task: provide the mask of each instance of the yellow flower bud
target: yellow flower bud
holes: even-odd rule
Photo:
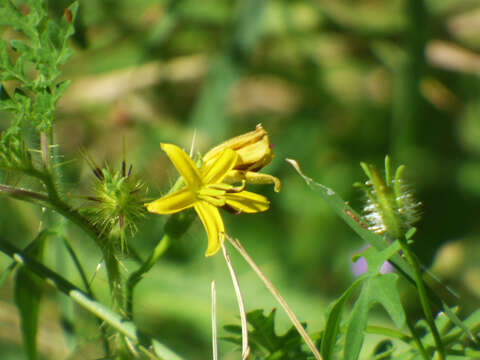
[[[237,153],[237,161],[232,170],[230,170],[224,181],[233,182],[244,180],[249,183],[266,184],[274,184],[274,189],[276,192],[280,191],[281,183],[279,179],[270,175],[257,172],[269,163],[273,158],[273,151],[267,133],[263,128],[261,124],[258,124],[255,130],[235,137],[224,142],[213,148],[204,155],[203,161],[207,168],[225,149],[229,148]]]

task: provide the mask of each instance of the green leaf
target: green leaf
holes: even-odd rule
[[[344,360],[357,360],[362,346],[365,334],[364,333],[367,323],[368,315],[371,305],[370,293],[368,289],[371,281],[366,280],[363,286],[362,291],[353,308],[345,337]]]
[[[406,317],[401,303],[399,297],[397,286],[398,275],[394,274],[380,274],[366,278],[364,282],[361,293],[353,308],[346,334],[344,357],[345,360],[357,360],[362,346],[364,335],[364,331],[367,325],[368,314],[372,306],[376,303],[380,303],[385,309],[398,328],[402,328],[405,323]]]
[[[11,65],[6,42],[2,39],[0,39],[0,69],[11,69],[13,65]],[[6,76],[3,73],[2,76]]]
[[[22,336],[23,336],[24,346],[28,359],[33,360],[37,359],[36,337],[37,333],[39,305],[43,289],[44,281],[36,275],[31,272],[24,266],[20,266],[16,273],[14,284],[14,299],[20,313]],[[40,260],[43,256],[43,250],[48,232],[42,231],[31,243],[26,251],[31,257]]]
[[[10,0],[3,0],[0,6],[0,25],[4,25],[11,26],[18,29],[19,24],[21,24],[22,15],[17,9],[11,2]]]
[[[402,305],[400,301],[400,295],[397,288],[398,275],[391,273],[377,276],[372,279],[371,290],[371,298],[383,306],[395,324],[397,328],[401,329],[405,325],[406,319],[405,313]]]
[[[357,286],[361,282],[364,280],[364,277],[360,277],[342,294],[343,295],[330,305],[328,314],[327,321],[324,332],[322,336],[321,345],[321,353],[322,357],[326,360],[332,359],[334,352],[338,334],[339,332],[341,322],[345,304],[352,292]]]
[[[54,100],[55,104],[60,98],[66,90],[71,83],[70,79],[57,83],[53,91]]]

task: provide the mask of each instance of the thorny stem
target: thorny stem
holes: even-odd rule
[[[220,241],[221,245],[223,254],[231,276],[238,304],[241,322],[242,334],[242,360],[248,359],[250,353],[250,349],[248,343],[248,334],[247,321],[244,303],[239,284],[238,279],[235,272],[229,256],[227,252],[226,248],[221,240]]]
[[[424,284],[421,270],[418,262],[414,254],[413,254],[405,240],[401,240],[403,241],[399,241],[403,252],[407,260],[413,268],[415,281],[417,286],[419,296],[423,311],[428,325],[432,333],[437,351],[439,360],[445,360],[445,350],[439,333],[435,323],[429,302],[427,292]]]
[[[293,312],[278,291],[270,281],[266,277],[259,268],[243,247],[238,240],[231,238],[225,233],[225,238],[230,242],[241,255],[245,260],[251,267],[262,281],[267,288],[279,303],[284,310],[291,321],[307,345],[314,355],[317,360],[322,360],[321,356],[311,339]]]

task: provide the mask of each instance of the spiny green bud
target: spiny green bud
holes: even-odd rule
[[[422,203],[416,202],[411,192],[404,183],[402,177],[405,167],[404,165],[398,166],[393,179],[390,164],[390,158],[386,155],[385,162],[385,179],[382,178],[379,171],[372,165],[361,162],[362,168],[369,179],[365,184],[354,184],[364,190],[367,196],[367,203],[364,208],[365,218],[369,225],[368,229],[378,234],[386,234],[392,239],[403,239],[406,233],[419,219],[419,207]]]
[[[131,173],[132,166],[126,171],[125,162],[122,162],[122,169],[118,172],[106,167],[102,169],[96,166],[92,166],[92,170],[98,181],[95,183],[94,195],[87,198],[95,202],[89,207],[88,212],[93,223],[105,232],[120,231],[120,246],[123,251],[124,245],[125,228],[132,235],[137,229],[137,224],[146,214],[143,204],[146,200],[146,190],[144,184],[140,181],[134,179]]]

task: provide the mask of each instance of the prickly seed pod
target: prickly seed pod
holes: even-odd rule
[[[367,200],[364,210],[364,216],[370,230],[378,234],[386,234],[389,238],[394,239],[404,238],[406,233],[420,218],[419,208],[421,203],[416,201],[410,189],[406,186],[402,177],[405,168],[404,164],[398,167],[393,178],[392,177],[390,158],[386,155],[385,162],[385,179],[382,178],[379,172],[373,165],[362,163],[360,164],[369,179],[365,184],[354,184],[363,189],[367,196]]]

